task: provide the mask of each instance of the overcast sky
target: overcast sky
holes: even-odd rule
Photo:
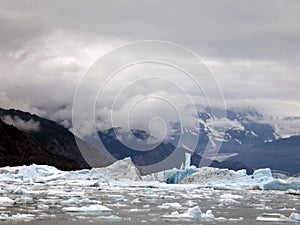
[[[222,89],[228,107],[255,107],[266,115],[283,116],[300,116],[300,1],[296,0],[244,1],[183,1],[170,0],[158,1],[141,1],[135,0],[109,1],[24,1],[2,0],[0,4],[0,107],[21,109],[57,120],[65,120],[66,126],[71,117],[72,103],[76,87],[88,68],[99,58],[118,46],[135,41],[146,40],[162,40],[176,43],[192,50],[206,62],[214,73]]]

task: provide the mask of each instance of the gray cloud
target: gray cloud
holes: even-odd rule
[[[23,1],[1,1],[0,14],[0,80],[0,106],[6,108],[17,108],[32,112],[59,121],[68,126],[71,116],[72,102],[76,87],[88,68],[100,57],[119,45],[134,41],[149,39],[166,40],[186,46],[201,56],[215,73],[222,89],[228,106],[235,107],[253,106],[261,110],[267,115],[291,116],[299,114],[300,97],[298,89],[300,85],[299,73],[300,69],[300,32],[299,1],[251,1],[247,2],[227,1],[144,1],[128,0],[116,2],[108,1],[71,1],[73,3],[57,1]],[[140,86],[139,89],[143,95],[148,86]],[[106,102],[112,97],[108,96]],[[115,88],[120,87],[116,83]]]
[[[23,120],[17,116],[12,117],[10,116],[5,116],[1,118],[4,122],[10,125],[12,125],[25,132],[38,132],[40,129],[40,123],[31,119],[27,121]]]

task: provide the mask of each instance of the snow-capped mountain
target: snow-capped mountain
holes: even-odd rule
[[[263,142],[271,142],[277,139],[277,135],[272,125],[264,122],[263,115],[253,110],[247,111],[239,111],[226,110],[227,117],[223,118],[213,118],[208,110],[198,113],[199,123],[199,127],[195,129],[182,129],[182,134],[184,137],[185,145],[190,148],[195,150],[196,153],[201,154],[205,149],[210,141],[212,147],[214,147],[216,142],[222,142],[219,153],[237,153],[250,147],[255,144]],[[172,143],[177,142],[180,136],[180,127],[176,123],[174,126],[174,133],[172,136]],[[199,136],[196,148],[189,146],[189,140],[192,140],[195,136]]]
[[[139,169],[145,166],[152,165],[170,157],[175,149],[179,149],[178,154],[170,160],[164,168],[155,168],[156,172],[162,170],[179,167],[186,161],[186,153],[192,154],[191,161],[192,165],[199,166],[200,160],[211,163],[214,167],[235,169],[235,170],[244,168],[251,172],[251,168],[270,167],[271,169],[288,171],[293,174],[299,172],[296,165],[294,170],[289,166],[289,162],[291,155],[295,156],[291,159],[298,159],[300,154],[297,143],[293,138],[289,139],[283,139],[277,134],[276,127],[272,126],[260,113],[254,110],[227,110],[225,118],[213,118],[209,110],[199,110],[198,115],[198,126],[194,127],[181,127],[179,123],[175,123],[171,124],[171,131],[162,142],[158,140],[148,131],[137,129],[126,131],[121,127],[98,131],[99,137],[104,145],[105,149],[116,159],[123,159],[129,156]],[[38,141],[41,146],[51,151],[65,156],[80,163],[85,168],[89,167],[84,160],[76,144],[74,135],[65,128],[52,121],[24,112],[17,110],[8,110],[0,109],[0,117],[7,123],[12,124],[33,137]],[[209,153],[210,148],[214,148],[220,143],[220,150],[210,155],[208,154],[203,155],[204,151]],[[262,155],[271,160],[261,160]],[[140,171],[144,173],[154,172],[153,167],[151,171]],[[280,149],[276,152],[269,151],[270,149]],[[293,117],[286,120],[293,121]],[[141,143],[141,147],[142,151],[138,150]],[[107,164],[106,159],[101,159]],[[85,146],[91,146],[84,142]],[[269,162],[267,165],[261,162]],[[131,147],[133,146],[137,147],[137,149]]]
[[[159,159],[161,160],[171,154],[175,147],[181,148],[183,152],[193,153],[191,161],[192,164],[198,166],[201,160],[206,158],[211,160],[211,164],[215,167],[237,169],[246,168],[250,173],[252,168],[257,168],[264,167],[264,165],[257,163],[261,161],[259,151],[263,155],[266,148],[259,148],[259,146],[280,145],[280,138],[272,125],[265,122],[266,121],[262,114],[254,110],[245,110],[241,111],[227,110],[227,114],[226,118],[213,118],[208,110],[198,112],[199,123],[199,127],[189,128],[181,128],[179,123],[172,124],[172,133],[157,147],[151,151],[135,151],[123,145],[124,140],[131,135],[123,135],[120,140],[114,133],[113,129],[104,132],[100,130],[99,136],[106,146],[117,159],[121,159],[129,156],[133,157],[133,161],[139,165],[150,164]],[[284,170],[283,166],[278,166],[282,160],[282,165],[287,165],[288,161],[276,154],[267,166],[275,170]],[[145,131],[137,130],[132,130],[131,133],[137,138],[144,140],[148,138],[155,139]],[[214,148],[217,143],[221,143],[218,155],[203,155],[204,151],[207,151],[207,147]],[[300,151],[295,150],[295,146],[291,146],[285,141],[286,154],[290,150],[295,154],[300,155]],[[246,156],[249,151],[252,155],[252,163],[249,163]],[[288,168],[285,170],[293,174],[297,172],[297,167],[295,171]],[[220,127],[225,127],[225,132],[222,134]],[[196,146],[191,142],[197,140]],[[236,157],[240,155],[243,157]],[[253,154],[250,152],[256,152]]]

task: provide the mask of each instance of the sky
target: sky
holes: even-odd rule
[[[300,1],[296,0],[287,1],[283,0],[226,1],[192,0],[187,1],[169,0],[160,1],[156,0],[146,1],[129,0],[115,1],[29,1],[2,0],[0,4],[0,107],[25,110],[60,122],[67,127],[71,127],[72,105],[76,89],[89,70],[96,61],[118,47],[129,43],[146,40],[154,40],[171,42],[189,49],[199,56],[213,73],[223,94],[227,107],[254,107],[268,117],[300,116],[300,97],[299,93],[300,81]],[[183,103],[187,100],[171,88],[158,87],[161,82],[138,83],[132,90],[141,91],[130,97],[123,95],[123,106],[138,96],[145,97],[152,91],[160,96],[168,96]],[[122,78],[113,80],[104,100],[108,105],[104,105],[100,114],[107,117],[114,94],[124,86],[128,85],[129,79],[124,69]],[[176,83],[184,83],[187,78],[177,79],[176,72],[169,68],[164,72]],[[139,116],[144,113],[150,117],[149,108],[140,107],[136,110]],[[154,66],[146,70],[155,73],[163,73],[164,68]],[[145,68],[137,68],[131,70],[136,80]],[[160,111],[161,107],[158,102],[150,104],[152,110]],[[116,115],[122,119],[124,109],[119,105]],[[197,97],[197,92],[192,95]],[[153,85],[157,88],[152,90]],[[159,125],[158,130],[162,129]]]

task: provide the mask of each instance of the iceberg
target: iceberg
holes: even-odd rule
[[[29,191],[19,185],[38,183],[49,185],[57,185],[60,183],[66,183],[67,186],[87,186],[98,187],[102,185],[113,185],[128,186],[145,187],[168,188],[211,188],[223,190],[231,190],[256,189],[288,191],[295,190],[300,190],[300,178],[291,178],[286,180],[278,179],[274,179],[269,168],[255,170],[252,175],[247,175],[246,170],[241,170],[235,171],[227,169],[223,169],[208,167],[197,168],[193,166],[187,167],[184,169],[173,169],[153,174],[142,176],[130,158],[126,158],[116,162],[109,166],[102,168],[96,168],[73,171],[63,171],[59,170],[54,167],[45,165],[37,165],[33,164],[29,166],[3,167],[0,173],[0,178],[1,182],[11,185],[5,192],[9,194],[24,194]]]
[[[183,179],[197,172],[199,170],[196,167],[192,166],[182,170],[183,169],[173,170],[169,170],[171,171],[167,172],[167,176],[166,183],[171,184],[176,184],[180,183]]]
[[[264,184],[263,187],[264,190],[278,190],[282,191],[293,190],[300,190],[300,180],[290,180],[292,179],[285,180],[279,179],[275,179],[271,181]]]
[[[104,177],[109,181],[137,181],[141,181],[142,179],[138,169],[136,167],[132,161],[130,157],[129,157],[122,160],[117,161],[111,165],[103,168],[95,168],[91,169],[91,173],[101,174]]]
[[[247,175],[246,170],[241,170],[235,171],[227,169],[223,169],[208,167],[202,167],[195,173],[191,175],[184,178],[180,183],[183,184],[200,184],[204,186],[211,187],[217,189],[249,189],[262,188],[262,184],[269,181],[273,180],[272,175],[270,169],[261,169],[257,170],[251,175]]]
[[[164,215],[161,217],[166,218],[184,218],[182,219],[187,218],[196,220],[200,220],[203,219],[210,220],[215,218],[213,214],[212,215],[212,210],[207,210],[206,213],[202,213],[201,208],[200,210],[199,206],[194,206],[196,207],[188,208],[186,212],[182,213],[180,213],[177,211],[175,211],[168,215]]]

